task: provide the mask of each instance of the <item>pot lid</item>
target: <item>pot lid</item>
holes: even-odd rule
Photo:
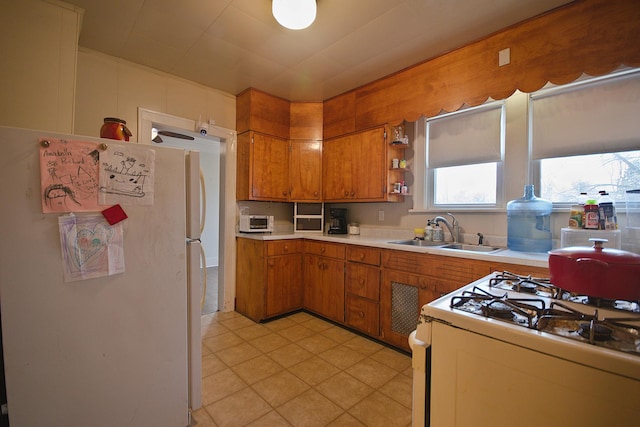
[[[594,247],[589,247],[577,246],[564,248],[553,250],[549,252],[550,256],[557,256],[566,257],[571,259],[575,259],[587,257],[614,264],[640,264],[640,255],[630,252],[622,250],[609,248],[604,248],[603,245],[608,240],[606,239],[591,238],[590,241],[594,242]]]

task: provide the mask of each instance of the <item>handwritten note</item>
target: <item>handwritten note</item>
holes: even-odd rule
[[[59,217],[59,229],[63,262],[63,276],[65,282],[69,282],[106,276],[125,272],[122,224],[109,225],[102,215],[96,214],[77,216],[72,214]]]
[[[153,205],[154,196],[154,173],[155,151],[146,147],[132,144],[125,146],[109,146],[107,150],[100,153],[99,180],[99,202],[104,205],[120,204],[125,205]]]
[[[98,211],[103,210],[98,204],[98,156],[97,143],[81,141],[72,141],[61,139],[47,138],[48,145],[40,144],[40,162],[42,205],[43,213],[60,212],[75,212]]]

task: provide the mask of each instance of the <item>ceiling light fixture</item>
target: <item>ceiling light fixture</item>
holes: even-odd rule
[[[315,21],[317,7],[316,0],[272,0],[272,11],[273,15],[280,25],[293,30],[300,30],[308,27]]]

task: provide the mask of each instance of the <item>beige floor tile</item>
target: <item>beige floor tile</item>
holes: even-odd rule
[[[212,322],[212,323],[201,326],[201,335],[203,339],[208,338],[225,333],[231,331],[223,325],[217,322]]]
[[[264,326],[273,331],[277,331],[297,325],[300,322],[296,322],[288,316],[264,323]]]
[[[204,407],[202,407],[196,411],[192,412],[192,419],[190,427],[217,427],[217,426]]]
[[[204,378],[202,382],[202,399],[203,405],[209,405],[247,387],[246,383],[230,369],[226,369]]]
[[[378,392],[374,392],[352,408],[347,412],[368,426],[375,427],[393,427],[400,426],[405,427],[411,423],[411,410]]]
[[[321,335],[317,334],[312,335],[307,337],[299,340],[296,343],[301,347],[315,354],[323,352],[338,345],[337,342]]]
[[[219,427],[225,427],[244,426],[256,420],[273,410],[271,406],[260,397],[256,392],[249,388],[246,388],[206,407],[207,411]]]
[[[350,408],[356,404],[374,391],[373,388],[361,382],[347,373],[341,372],[319,384],[314,388],[319,392],[345,410]]]
[[[232,332],[229,332],[211,337],[206,338],[202,340],[202,344],[214,353],[226,348],[241,344],[244,340]]]
[[[354,350],[367,355],[371,355],[385,347],[380,344],[361,336],[356,335],[352,338],[342,344]]]
[[[358,335],[352,332],[340,327],[336,326],[332,326],[325,330],[321,331],[321,335],[325,336],[337,342],[342,343],[349,341],[358,336]]]
[[[311,316],[311,318],[307,321],[303,323],[302,324],[306,327],[316,332],[320,332],[331,328],[334,326],[330,323],[321,319]]]
[[[375,360],[399,372],[401,372],[411,366],[411,360],[410,356],[408,356],[398,351],[385,347],[384,346],[381,350],[371,355],[371,359]]]
[[[393,378],[397,373],[396,371],[376,361],[369,358],[367,358],[345,370],[346,372],[368,385],[377,388],[381,386]]]
[[[294,321],[298,323],[303,323],[313,319],[317,319],[318,318],[309,313],[305,312],[300,312],[292,314],[286,318]]]
[[[295,397],[310,389],[310,386],[286,370],[283,370],[252,385],[252,388],[266,401],[275,408],[280,406]]]
[[[276,331],[281,335],[286,338],[294,342],[296,342],[304,338],[314,335],[315,333],[314,331],[306,327],[301,324],[296,324],[296,325],[283,329]]]
[[[305,312],[258,324],[235,312],[202,315],[203,408],[193,413],[194,427],[250,426],[256,427],[303,426],[409,426],[411,421],[412,368],[410,356],[386,347],[374,341]]]
[[[228,366],[234,366],[256,357],[262,353],[249,343],[241,342],[240,344],[225,348],[214,353]]]
[[[253,339],[258,338],[267,334],[271,332],[270,330],[266,328],[263,324],[258,324],[254,323],[249,326],[233,330],[236,334],[245,340],[249,341]]]
[[[314,355],[296,344],[292,344],[285,346],[268,353],[268,356],[281,365],[286,368],[288,368],[312,357]]]
[[[209,354],[202,357],[202,376],[205,377],[213,374],[222,370],[226,369],[227,367],[217,356],[212,353]]]
[[[292,425],[286,421],[280,414],[275,411],[272,411],[267,414],[263,416],[255,421],[247,425],[247,427],[289,427]]]
[[[264,353],[268,353],[275,350],[286,346],[291,344],[291,341],[288,340],[280,335],[269,330],[269,332],[263,336],[252,339],[249,342],[259,350]]]
[[[212,313],[213,319],[213,320],[218,321],[222,321],[232,319],[238,317],[244,317],[243,315],[237,312],[233,311],[226,312],[218,311],[214,313]]]
[[[324,426],[338,417],[343,413],[342,409],[323,396],[315,390],[309,390],[286,403],[277,410],[292,426],[299,427],[307,427]]]
[[[314,386],[339,372],[339,369],[319,357],[315,356],[289,368],[289,371],[310,385]]]
[[[318,355],[322,359],[332,364],[342,370],[346,369],[365,358],[366,356],[342,345],[338,345],[323,352]]]
[[[378,389],[380,392],[396,401],[411,410],[412,400],[412,379],[403,374],[399,374]]]
[[[282,370],[282,366],[272,360],[272,359],[265,355],[259,355],[259,356],[234,366],[232,370],[248,384],[252,384],[270,376]]]
[[[232,318],[219,321],[222,325],[233,331],[241,328],[245,328],[256,324],[255,322],[243,316],[240,316]]]
[[[346,412],[339,417],[335,420],[328,424],[327,427],[367,427],[351,415]]]

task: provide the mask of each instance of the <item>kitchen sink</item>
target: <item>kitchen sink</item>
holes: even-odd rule
[[[445,243],[441,242],[437,242],[414,239],[412,240],[407,240],[393,241],[387,242],[393,244],[397,244],[409,246],[426,247],[438,247],[443,245]]]
[[[490,253],[503,249],[499,247],[484,246],[469,244],[455,243],[447,244],[440,246],[443,249],[450,249],[457,250],[475,252]]]

